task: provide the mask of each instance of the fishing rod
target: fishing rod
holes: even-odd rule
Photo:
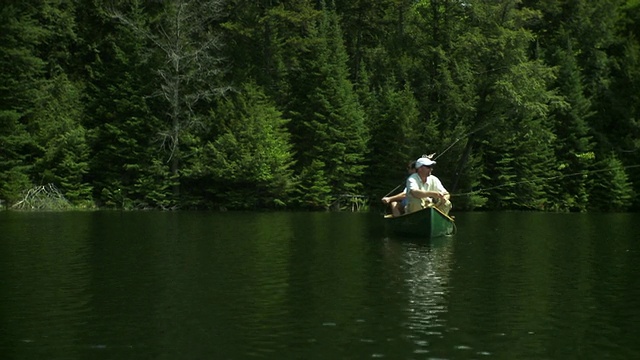
[[[452,143],[443,151],[437,156],[434,159],[433,156],[437,153],[435,153],[428,155],[424,155],[421,157],[426,157],[431,159],[435,161],[440,157],[443,155],[462,139],[466,138],[481,130],[485,128],[490,124],[488,122],[483,125],[455,139],[456,140]],[[400,187],[406,184],[402,183],[401,183],[394,188],[385,195],[382,197],[387,197],[394,192]]]
[[[454,197],[468,196],[475,194],[486,191],[493,190],[505,187],[538,182],[575,176],[584,175],[587,173],[596,173],[609,171],[613,171],[613,168],[607,168],[603,169],[595,170],[587,172],[580,172],[568,174],[554,176],[540,179],[532,180],[526,180],[508,183],[491,187],[481,189],[469,192],[464,193],[452,194],[449,196]],[[633,168],[640,167],[640,164],[636,165],[630,165],[622,167],[622,169]]]
[[[483,125],[459,137],[442,152],[436,157],[432,160],[436,160],[443,155],[462,139],[466,138],[483,129],[487,127],[490,123],[488,122]]]
[[[458,142],[461,138],[457,138],[453,143],[437,156],[433,159],[434,161],[436,160],[445,153]]]

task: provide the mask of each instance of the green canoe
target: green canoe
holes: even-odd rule
[[[384,216],[384,221],[388,230],[397,235],[405,236],[429,238],[451,235],[455,232],[455,220],[434,207],[427,207],[427,208],[411,213],[395,217],[388,215]]]

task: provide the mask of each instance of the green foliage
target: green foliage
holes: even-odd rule
[[[177,202],[173,194],[173,188],[177,185],[176,176],[171,173],[170,169],[162,159],[152,158],[149,164],[143,168],[140,165],[134,164],[126,166],[125,170],[141,174],[141,176],[135,178],[133,185],[133,191],[130,195],[134,200],[132,206],[135,208],[140,208],[144,209],[149,208],[158,208],[166,210],[177,208]]]
[[[334,201],[335,196],[331,196],[333,191],[329,183],[325,172],[326,164],[317,159],[313,159],[310,164],[305,167],[300,174],[300,183],[296,191],[296,196],[298,204],[305,208],[313,210],[328,210],[331,205]]]
[[[489,200],[485,207],[492,210],[516,209],[526,210],[544,210],[550,200],[546,195],[549,184],[549,178],[555,174],[551,171],[553,163],[552,148],[548,145],[550,141],[544,137],[552,136],[547,132],[541,132],[533,124],[530,128],[506,137],[497,134],[492,141],[484,144],[485,171],[483,175],[483,182],[487,190],[484,194]]]
[[[288,107],[291,120],[291,130],[298,163],[297,169],[299,173],[305,196],[322,201],[326,196],[326,186],[304,186],[312,183],[317,176],[317,171],[322,170],[326,178],[323,182],[329,186],[332,198],[346,194],[359,194],[362,190],[362,177],[365,168],[364,161],[369,135],[364,122],[365,116],[352,85],[348,78],[347,59],[336,14],[331,10],[323,8],[318,17],[308,28],[308,47],[302,55],[300,71],[292,75],[292,101]],[[301,201],[300,205],[304,206],[310,201]],[[318,195],[307,192],[319,190]]]
[[[0,175],[0,181],[2,185],[0,188],[0,200],[10,205],[16,203],[20,198],[21,192],[33,185],[32,184],[24,167],[14,166],[1,172]]]
[[[85,128],[80,124],[81,114],[83,109],[80,96],[81,92],[77,85],[70,82],[65,75],[61,74],[52,79],[47,89],[49,97],[39,110],[34,116],[37,123],[37,128],[34,132],[34,138],[42,150],[42,154],[35,162],[33,170],[33,177],[40,180],[39,184],[56,184],[62,193],[72,204],[85,203],[91,200],[91,185],[85,182],[85,178],[89,170],[88,162],[90,149],[87,143]]]
[[[379,199],[385,195],[398,184],[402,185],[394,193],[405,188],[403,182],[407,175],[406,168],[407,163],[416,159],[423,154],[433,150],[429,145],[428,137],[417,129],[420,129],[419,115],[417,103],[408,87],[400,91],[395,90],[394,84],[390,84],[374,93],[371,103],[366,106],[369,119],[368,126],[370,130],[371,138],[369,145],[370,153],[378,155],[369,159],[367,178],[377,179],[376,184],[371,184],[367,189],[369,197]]]
[[[29,177],[33,157],[37,154],[37,148],[29,132],[34,110],[43,92],[45,63],[38,53],[38,46],[48,37],[48,32],[38,21],[38,10],[27,1],[1,5],[0,11],[0,62],[0,131],[0,198],[10,204],[19,198],[21,192],[31,188],[33,183]]]
[[[631,165],[640,164],[640,20],[640,3],[636,1],[627,1],[622,8],[623,19],[618,23],[617,30],[618,37],[609,52],[612,56],[611,76],[610,85],[602,97],[598,98],[598,107],[603,115],[592,121],[591,127],[598,131],[598,151],[605,153],[612,151],[616,153],[624,164]],[[634,193],[640,195],[640,172],[636,169],[631,169],[628,174],[633,181]],[[640,197],[635,195],[633,209],[640,210]]]
[[[207,185],[206,193],[212,195],[212,204],[232,209],[252,209],[268,207],[278,207],[286,205],[294,185],[294,180],[292,171],[293,157],[286,127],[287,122],[264,94],[262,90],[254,84],[246,84],[239,93],[230,95],[227,99],[220,101],[215,118],[218,122],[215,139],[207,144],[203,150],[193,149],[193,153],[200,153],[188,167],[191,171],[190,175],[195,183]]]
[[[587,187],[587,174],[592,164],[593,157],[587,154],[592,154],[593,146],[587,123],[588,118],[593,115],[590,109],[590,102],[584,95],[581,78],[575,58],[571,52],[572,48],[569,43],[568,49],[557,49],[553,60],[560,68],[557,83],[558,88],[565,98],[568,106],[556,107],[551,118],[556,121],[555,132],[557,136],[556,147],[556,157],[558,161],[555,169],[561,174],[567,176],[561,183],[556,183],[552,192],[556,201],[554,208],[557,210],[586,211],[589,198]]]
[[[153,67],[156,63],[147,38],[140,33],[139,29],[147,27],[149,20],[133,2],[128,13],[133,24],[128,26],[112,21],[105,8],[92,8],[85,14],[100,25],[99,31],[93,27],[82,34],[93,51],[87,54],[87,69],[91,80],[86,92],[87,107],[85,113],[88,136],[91,147],[90,178],[94,188],[94,197],[99,205],[126,209],[143,208],[173,208],[177,204],[172,192],[176,183],[160,149],[162,124],[154,113],[163,111],[153,96],[157,84]]]
[[[453,1],[435,0],[228,1],[188,0],[148,1],[8,1],[0,10],[0,200],[11,205],[27,190],[51,182],[73,203],[129,209],[221,208],[238,209],[281,208],[367,208],[364,199],[377,203],[380,197],[405,181],[405,164],[425,153],[438,153],[436,174],[453,195],[454,209],[528,209],[558,211],[619,211],[640,209],[640,11],[638,0]],[[232,87],[238,91],[221,100],[216,97]]]
[[[160,100],[153,109],[155,117],[159,122],[153,127],[160,139],[171,173],[172,191],[175,198],[179,197],[181,179],[180,174],[185,157],[184,149],[202,125],[202,118],[209,101],[227,90],[227,86],[218,86],[218,76],[225,70],[220,52],[223,44],[219,36],[215,22],[219,20],[223,2],[202,0],[173,0],[160,3],[156,16],[150,22],[148,14],[144,14],[145,4],[134,2],[130,8],[122,9],[116,6],[108,8],[107,14],[139,38],[146,40],[145,49],[157,60],[154,64],[153,86],[148,93],[138,92],[142,96],[158,95]]]
[[[595,211],[605,211],[616,212],[625,211],[632,205],[632,200],[635,195],[630,181],[622,163],[615,154],[610,154],[598,162],[599,167],[608,171],[600,171],[593,174],[591,183],[589,209]]]

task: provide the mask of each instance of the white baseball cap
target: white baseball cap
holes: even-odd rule
[[[416,169],[422,167],[422,166],[426,166],[430,167],[436,164],[436,161],[434,161],[428,158],[422,157],[417,160],[415,165]]]

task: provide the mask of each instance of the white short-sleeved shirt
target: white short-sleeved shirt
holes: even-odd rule
[[[415,197],[411,195],[411,190],[435,191],[442,193],[449,193],[444,187],[441,182],[436,176],[432,175],[428,176],[424,183],[417,172],[408,177],[406,181],[406,196],[408,200],[408,207],[409,211],[415,211],[423,207],[423,199]]]

